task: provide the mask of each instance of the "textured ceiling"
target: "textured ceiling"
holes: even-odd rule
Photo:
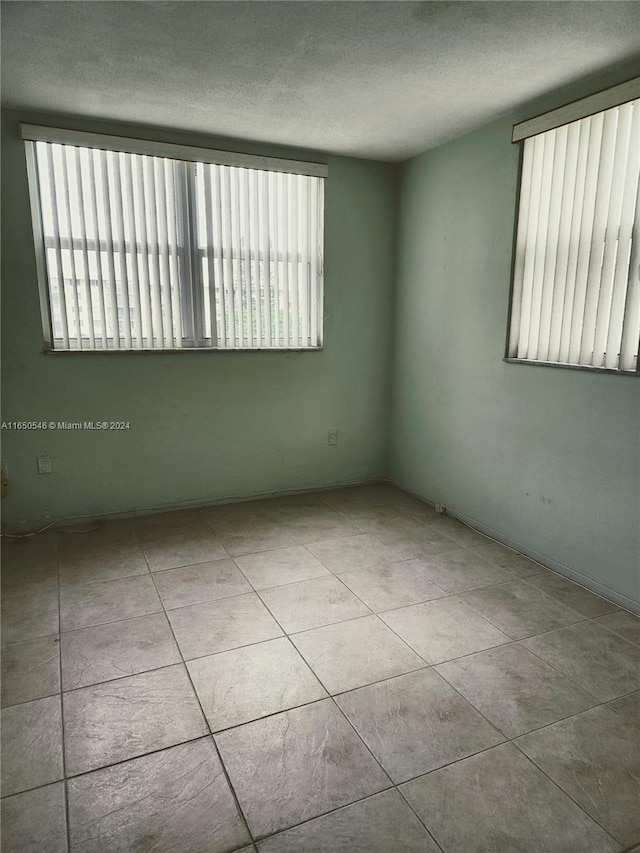
[[[517,105],[613,66],[640,58],[640,3],[636,2],[364,2],[190,2],[117,2],[100,0],[73,2],[12,2],[2,2],[2,88],[4,105],[172,127],[243,139],[284,144],[382,160],[402,160],[502,115]]]

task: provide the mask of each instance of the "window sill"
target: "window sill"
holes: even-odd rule
[[[149,355],[162,354],[166,355],[199,353],[218,354],[231,353],[235,354],[246,353],[307,353],[324,351],[324,346],[318,347],[292,348],[246,348],[223,348],[201,347],[136,349],[78,349],[68,350],[44,348],[42,354],[57,356],[93,355]]]
[[[570,364],[553,362],[522,359],[509,357],[505,357],[503,361],[510,364],[519,364],[533,366],[583,371],[601,374],[608,374],[620,376],[640,376],[640,372],[636,371],[627,371],[615,369]]]

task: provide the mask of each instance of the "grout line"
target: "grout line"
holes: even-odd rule
[[[396,790],[424,828],[437,850],[442,852],[444,850],[437,841],[434,835],[418,812],[416,810],[411,802],[409,801],[404,792],[398,784]]]
[[[608,707],[613,703],[617,702],[620,699],[625,699],[636,695],[640,693],[640,689],[637,689],[630,692],[612,699],[604,700],[602,704]],[[629,718],[612,708],[609,708],[621,716],[628,722],[630,722],[630,718]],[[640,727],[640,723],[636,723],[636,726]],[[634,725],[634,723],[630,724]]]
[[[413,808],[411,804],[406,798],[402,789],[406,785],[421,778],[438,772],[454,765],[459,764],[469,759],[498,748],[512,744],[518,748],[519,752],[535,766],[545,777],[549,779],[556,788],[575,803],[575,800],[563,789],[541,768],[518,747],[514,739],[507,739],[497,744],[492,745],[476,751],[468,755],[462,756],[424,773],[420,773],[401,782],[393,783],[390,779],[391,783],[388,787],[359,798],[300,822],[284,828],[273,833],[257,837],[257,841],[263,841],[284,834],[290,830],[298,828],[314,821],[370,799],[380,794],[395,790],[403,797],[420,822],[425,828],[431,838],[433,838],[429,829],[422,819]],[[76,774],[61,781],[65,784],[71,780],[81,778],[106,769],[130,762],[149,755],[157,754],[182,745],[212,738],[217,751],[217,745],[213,733],[184,741],[136,756]],[[7,798],[43,788],[55,783],[48,783],[8,795]],[[575,804],[586,814],[587,818],[597,824],[610,837],[615,840],[602,826],[577,803]],[[366,749],[370,752],[369,748],[358,733],[354,728],[350,720],[346,718],[348,723],[355,732],[359,740],[363,742]],[[387,776],[389,775],[384,769],[374,755],[373,758]],[[225,773],[225,777],[229,781],[224,764],[220,755],[219,757]],[[306,705],[315,704],[321,701],[327,701],[327,699],[320,699]],[[229,782],[235,800],[237,800],[234,789]],[[249,832],[252,841],[255,845],[256,841],[251,832]],[[295,710],[295,708],[285,710],[277,713],[281,714],[285,713],[289,710]],[[259,718],[250,722],[260,722],[263,718]],[[341,714],[346,717],[341,708],[337,706]],[[547,728],[554,724],[552,723],[542,728]],[[236,849],[243,849],[244,845]],[[519,735],[516,737],[522,737],[525,735]],[[244,816],[241,810],[240,815]],[[243,725],[247,725],[250,723],[244,723]],[[269,716],[275,716],[275,714]]]
[[[603,703],[603,700],[594,693],[589,690],[580,682],[575,678],[565,673],[556,666],[547,660],[534,650],[530,649],[519,640],[516,643],[570,683],[576,686],[589,696],[596,700],[597,703]],[[522,639],[529,639],[544,636],[545,633]],[[572,624],[583,624],[582,622]],[[615,701],[612,699],[605,701]],[[572,627],[572,625],[568,625],[567,627]],[[555,629],[559,631],[564,629]],[[545,632],[549,634],[554,632]]]
[[[62,696],[62,691],[60,690],[55,693],[51,693],[41,696],[36,697],[32,699],[2,705],[0,710],[4,711],[8,709],[22,706],[27,705],[31,703],[40,701],[44,699],[51,698],[58,696]]]
[[[33,637],[29,637],[23,640],[12,641],[7,643],[3,643],[0,645],[0,649],[8,649],[14,646],[22,645],[27,643],[34,642],[38,640],[42,640],[54,638],[59,637],[60,633],[58,630],[58,632],[45,635],[37,636]]]
[[[589,813],[581,804],[577,802],[571,794],[567,791],[528,755],[524,751],[517,743],[511,741],[514,747],[518,749],[521,754],[558,789],[558,791],[565,795],[569,800],[575,804],[586,817],[594,823],[610,838],[619,846],[623,846],[600,822],[597,818]]]
[[[164,610],[160,610],[131,616],[127,616],[121,619],[117,619],[104,622],[93,623],[79,628],[75,628],[64,631],[61,632],[61,635],[70,635],[84,631],[88,631],[101,628],[110,625],[121,623],[129,623],[141,619],[150,618],[164,614]]]
[[[635,694],[638,690],[634,689],[624,694],[609,699],[603,700],[594,694],[590,693],[582,684],[558,669],[535,652],[523,645],[520,640],[515,640],[505,635],[507,638],[506,642],[500,643],[481,649],[474,650],[458,656],[437,661],[433,663],[429,661],[407,640],[401,635],[390,625],[380,618],[385,613],[391,613],[395,611],[393,610],[367,614],[327,624],[292,632],[285,632],[275,618],[274,619],[283,632],[281,636],[265,639],[258,640],[229,648],[187,658],[182,655],[179,645],[176,640],[171,624],[167,617],[173,610],[164,610],[142,615],[107,623],[101,623],[83,628],[71,630],[73,631],[63,632],[68,635],[82,631],[88,631],[94,629],[98,629],[106,625],[112,625],[121,622],[131,622],[136,620],[154,617],[162,615],[166,619],[172,635],[178,654],[180,654],[181,660],[150,667],[137,671],[114,677],[91,682],[71,688],[67,689],[62,688],[60,692],[64,694],[73,692],[102,684],[106,684],[143,674],[156,671],[178,665],[182,662],[186,664],[190,663],[194,661],[225,654],[232,651],[272,642],[281,639],[294,637],[338,625],[370,618],[374,616],[400,640],[405,646],[419,657],[424,663],[424,667],[417,667],[404,673],[390,676],[365,684],[332,693],[323,684],[329,695],[338,695],[388,680],[410,672],[417,671],[424,668],[434,668],[446,664],[455,662],[470,657],[506,647],[510,645],[517,645],[537,658],[545,665],[552,669],[559,675],[595,699],[597,703],[604,704],[612,702]],[[44,698],[48,698],[59,693],[53,693],[46,696],[41,696],[21,702],[12,703],[4,706],[2,708],[14,707],[32,702]],[[432,602],[441,601],[451,598],[455,599],[455,596],[445,596],[437,599],[432,599],[425,601],[415,603],[418,604],[427,604]],[[407,605],[397,610],[409,608],[415,605]],[[216,599],[213,601],[225,601],[229,599],[225,598],[223,599]],[[552,632],[545,632],[542,634],[532,636],[544,636],[544,633],[554,633]],[[322,680],[314,672],[314,676],[320,681]],[[59,635],[47,635],[51,638]],[[213,602],[207,601],[201,603],[211,603]],[[553,630],[564,630],[562,628]],[[297,648],[294,643],[294,647],[299,652]]]
[[[203,718],[205,725],[209,732],[208,736],[212,742],[220,764],[220,766],[234,801],[238,813],[243,823],[250,842],[253,842],[254,838],[249,827],[247,819],[241,806],[237,795],[230,778],[214,736],[206,713],[192,679],[191,674],[185,660],[169,619],[163,604],[163,608],[176,645],[181,658],[183,667],[189,682],[190,686]]]
[[[58,606],[58,648],[59,680],[60,690],[59,696],[60,714],[61,738],[62,764],[62,779],[64,803],[65,821],[65,840],[66,850],[70,850],[71,836],[71,832],[69,810],[69,800],[66,780],[67,776],[65,739],[65,726],[63,692],[62,649],[61,625],[62,621],[60,579],[60,540],[56,535],[55,544],[56,564],[57,568]]]
[[[340,579],[336,574],[332,577],[338,580],[347,592],[357,598],[363,606],[367,608],[368,613],[346,619],[339,619],[335,621],[320,625],[316,625],[294,631],[286,631],[269,606],[264,600],[259,592],[256,593],[285,635],[290,635],[302,633],[319,628],[342,623],[366,616],[375,615],[372,610],[359,599]],[[268,590],[262,590],[263,593],[277,589],[282,587],[273,587]],[[311,580],[321,580],[328,579],[326,576]],[[296,585],[292,583],[284,586],[290,587]],[[298,583],[306,583],[306,581],[301,581]]]
[[[211,736],[210,732],[185,740],[181,740],[172,744],[154,749],[148,751],[102,765],[77,772],[66,777],[63,781],[68,782],[86,777],[104,770],[113,768],[134,761],[164,752],[173,748],[196,742],[202,740],[208,740]]]
[[[147,567],[146,569],[130,574],[122,575],[114,577],[100,578],[93,580],[83,581],[71,584],[65,583],[60,583],[60,588],[63,590],[75,589],[79,587],[96,586],[112,582],[146,577],[150,573]]]
[[[278,838],[293,829],[298,829],[319,820],[345,810],[353,806],[359,805],[382,795],[397,791],[402,797],[402,792],[399,791],[397,784],[365,796],[345,804],[338,806],[320,814],[302,821],[294,825],[277,831],[269,835],[261,837],[261,841]],[[429,836],[433,838],[426,827],[422,820],[418,817],[419,822],[426,829]],[[436,844],[437,850],[441,852],[442,848]],[[408,804],[412,811],[410,804]],[[402,799],[406,802],[405,798]],[[400,853],[400,851],[395,852]]]
[[[390,778],[380,763],[377,759],[373,754],[367,745],[355,729],[353,725],[341,708],[338,706],[333,697],[326,688],[326,685],[320,680],[311,667],[306,659],[302,654],[295,646],[290,639],[281,624],[265,603],[263,601],[263,604],[267,610],[271,613],[272,617],[278,626],[283,632],[284,636],[286,637],[308,667],[318,680],[321,685],[326,691],[328,695],[326,698],[320,699],[313,702],[306,704],[317,704],[318,702],[331,701],[338,712],[346,721],[348,725],[352,728],[358,740],[362,743],[365,748],[371,755],[374,760],[384,774],[387,779],[391,782]],[[222,764],[225,769],[225,774],[231,787],[231,783],[226,770],[220,751],[218,750],[220,758]],[[285,709],[282,711],[277,712],[274,714],[268,716],[275,716],[278,714],[288,713],[291,709]],[[255,843],[257,840],[253,833],[249,830],[252,839]],[[234,789],[232,788],[233,793],[237,801],[237,796]],[[195,690],[195,686],[193,686],[194,692]],[[259,839],[262,840],[262,835]],[[216,748],[218,748],[217,743],[216,744]],[[297,706],[300,707],[306,707],[304,706]],[[216,733],[220,735],[220,732]],[[238,800],[238,808],[239,806],[239,802]],[[248,821],[247,823],[247,829],[248,827]],[[346,585],[342,584],[346,587],[347,589]],[[258,722],[254,720],[253,722]],[[197,696],[197,690],[196,693]],[[215,743],[215,737],[214,740]]]
[[[465,653],[456,657],[450,658],[443,660],[431,662],[406,639],[400,634],[392,626],[381,620],[388,628],[425,662],[427,666],[435,668],[440,665],[464,659],[479,654],[508,646],[514,644],[514,641],[507,637],[507,642],[500,643],[484,648]],[[445,599],[435,599],[438,601]],[[423,603],[430,603],[428,602],[420,602]]]
[[[93,628],[97,628],[108,625],[116,624],[120,622],[127,622],[135,619],[158,614],[164,612],[162,608],[160,609],[141,613],[123,618],[119,619],[111,619],[106,621],[102,621],[78,627],[71,628],[60,632],[61,636],[69,634],[74,632]]]
[[[204,718],[206,725],[209,730],[210,734],[204,737],[213,737],[215,747],[218,753],[222,768],[226,778],[235,800],[240,815],[244,818],[244,815],[240,807],[240,805],[230,780],[227,773],[226,768],[223,761],[218,749],[206,715],[202,706],[200,702],[200,699],[191,679],[187,664],[188,663],[185,659],[183,655],[174,633],[169,619],[168,618],[168,612],[161,599],[162,611],[156,611],[159,612],[163,612],[169,623],[169,626],[180,655],[182,663],[182,666],[184,666],[187,672],[191,686],[194,692]],[[342,694],[341,693],[337,693],[332,695],[330,693],[328,698],[331,700],[345,718],[349,724],[356,734],[359,739],[365,746],[369,752],[371,752],[366,745],[351,722],[346,715],[342,710],[335,700],[334,696],[338,696]],[[549,633],[567,628],[572,627],[572,625],[581,624],[586,621],[594,621],[600,617],[585,617],[585,618],[575,623],[571,623],[566,626],[560,626],[559,628],[551,629],[551,631],[544,631],[537,635],[530,635],[533,636],[539,636],[543,634]],[[307,821],[302,822],[305,823],[309,822],[312,820],[323,817],[323,816],[347,807],[363,800],[368,799],[372,796],[376,796],[375,795],[367,795],[367,797],[360,798],[352,803],[348,803],[330,811],[316,816],[315,818],[311,818]],[[98,625],[86,626],[85,628],[73,629],[71,630],[75,631],[82,630],[86,630],[87,628],[98,627],[103,624],[113,624],[120,621],[129,621],[136,618],[141,618],[145,616],[156,615],[154,614],[142,614],[138,616],[126,617],[128,618],[124,620],[114,620],[108,623],[99,623]],[[360,601],[364,604],[379,621],[391,630],[397,636],[396,632],[381,619],[379,614],[375,612],[365,604],[359,596],[347,587],[343,580],[342,582],[345,587]],[[257,722],[262,719],[266,719],[268,717],[263,717],[261,718],[257,718],[257,720],[249,721],[246,723],[242,723],[235,726],[215,732],[219,734],[224,731],[228,731],[231,729],[237,728],[250,723],[251,722]],[[472,756],[464,756],[463,758],[457,759],[454,761],[428,772],[437,772],[437,770],[443,769],[443,768],[459,762],[471,757]],[[372,684],[382,683],[382,682],[390,680],[394,678],[399,678],[408,673],[402,673],[402,674],[391,676],[385,679],[381,679],[376,682],[372,682]],[[459,595],[465,593],[451,593],[453,594],[448,594],[437,599],[427,599],[427,601],[437,601],[442,599],[440,598],[447,598],[452,597],[454,598]],[[593,707],[607,707],[607,704],[614,701],[619,698],[624,698],[622,697],[614,697],[614,699],[608,700],[605,702],[598,700],[600,704]],[[291,827],[287,827],[284,829],[270,835],[263,837],[272,837],[272,835],[278,835],[289,830],[301,825],[303,824],[298,824]],[[526,734],[530,734],[531,732],[526,732],[516,736],[513,738],[508,738],[501,743],[509,743],[513,742],[517,738],[522,737]],[[340,622],[330,623],[333,625],[338,624],[342,624],[351,621],[355,621],[360,618],[368,618],[368,614],[367,616],[358,617],[354,617],[354,619],[341,620]],[[124,763],[127,761],[136,760],[134,759],[144,757],[142,756],[134,756],[136,757],[125,759],[119,762],[116,762],[112,765],[105,765],[105,767],[114,766],[117,764]],[[83,772],[85,773],[75,775],[69,778],[74,778],[98,771],[104,768],[102,767],[87,771]],[[149,753],[144,753],[144,755],[151,754],[155,752],[159,752],[164,751],[180,744],[173,744],[168,747],[163,747],[158,750],[154,750]],[[469,700],[462,696],[463,700],[476,710],[485,720],[487,719]],[[546,724],[538,729],[531,730],[532,732],[549,727],[561,721],[562,720],[556,720],[552,722],[547,724]],[[481,753],[495,748],[502,744],[496,744],[474,753],[472,755],[480,754]],[[59,561],[58,564],[58,595],[59,619],[60,617],[60,596],[59,573]],[[286,637],[295,649],[295,646],[292,642],[291,635],[286,632],[283,632],[283,637],[279,638],[272,638],[275,639],[281,639]],[[401,637],[399,639],[415,652],[423,660],[424,660],[414,648]],[[318,700],[314,700],[314,702],[309,702],[299,706],[294,707],[306,707],[306,705],[313,704],[320,701],[326,701],[326,699],[320,699]],[[296,647],[296,650],[307,666],[310,668],[311,672],[313,671],[304,657]],[[244,594],[252,594],[250,593],[241,593],[236,596],[228,596],[222,599],[214,599],[211,601],[221,600],[219,601],[226,600],[226,598],[237,597]],[[267,716],[274,716],[278,714],[286,713],[292,709],[287,708],[283,711],[276,712]],[[564,719],[570,719],[573,717],[585,712],[587,710],[593,710],[591,709],[585,709],[585,711],[581,711],[576,713],[577,714],[572,714]],[[394,789],[399,790],[399,785],[405,784],[404,783],[398,783],[389,788],[383,790],[389,790]],[[67,827],[67,831],[69,830],[68,821],[68,804],[65,796],[66,809]],[[254,645],[258,645],[264,642],[270,642],[274,640],[265,640],[255,643],[245,644],[248,646]],[[485,651],[489,651],[487,650],[481,650],[478,652],[472,652],[460,657],[466,657],[470,655],[482,653],[480,652]],[[297,632],[291,632],[294,633],[304,633],[311,630],[317,630],[315,627],[310,629],[303,629],[303,631]],[[62,698],[64,691],[62,691],[62,679],[61,677],[60,700],[62,704]],[[563,789],[554,782],[554,785],[567,796],[569,796]],[[405,607],[410,607],[414,605],[404,605],[399,608],[391,608],[391,610],[399,610]],[[232,651],[232,649],[228,649],[213,653],[211,654],[222,654],[226,651]],[[249,829],[245,818],[245,824],[249,833],[250,838],[254,839],[253,836]],[[492,622],[480,613],[479,615],[490,624],[494,624]],[[342,693],[351,692],[353,690],[358,690],[363,688],[352,688],[346,691],[342,691]],[[510,638],[514,644],[520,644],[521,640],[517,640]],[[408,559],[416,559],[414,558],[407,558],[407,560],[402,560],[402,558],[398,558],[398,562],[407,562]],[[267,589],[276,589],[280,586],[287,586],[293,584],[287,584],[283,585],[278,585],[278,587],[271,587]],[[16,642],[27,642],[32,639],[38,639],[29,637],[27,640],[21,640]],[[119,679],[110,679],[105,682],[96,682],[99,683],[108,683],[111,681],[116,681]],[[282,630],[282,627],[276,618],[271,614],[275,621],[279,626]],[[143,674],[145,672],[155,670],[144,670],[140,673],[134,673],[133,675]],[[329,569],[333,576],[341,580],[341,578]],[[60,669],[62,664],[62,660],[61,649],[60,650]],[[263,600],[256,589],[254,594],[257,594],[261,601]],[[425,661],[426,665],[424,668],[429,668],[433,666],[426,662]],[[202,739],[200,738],[195,738],[190,741],[186,741],[183,743],[187,743],[192,741]],[[157,587],[153,578],[153,573],[150,572],[154,581],[154,587],[157,592]],[[322,685],[322,682],[315,673],[313,674]],[[262,602],[268,611],[271,612],[265,602]],[[572,680],[567,678],[563,673],[558,673],[568,680],[570,681]],[[624,696],[631,695],[637,691],[634,690]],[[497,729],[494,725],[487,720],[487,722],[493,727],[491,728]],[[523,578],[515,578],[512,580],[526,580]],[[302,580],[303,581],[297,581],[292,583],[303,583],[306,581]],[[179,665],[181,664],[169,664],[165,666],[172,666]],[[402,791],[399,791],[405,801],[407,800],[402,793]],[[64,740],[63,742],[63,763],[64,761]],[[196,605],[184,605],[183,607],[198,606]],[[448,684],[449,684],[443,676],[439,676]],[[417,816],[420,821],[422,825],[424,825],[418,814]],[[484,589],[490,588],[496,585],[491,585],[488,587],[484,587]],[[413,672],[422,671],[422,668],[417,670],[413,670]],[[449,685],[455,690],[459,693],[453,685]],[[588,817],[592,820],[597,823],[590,815]],[[238,565],[239,571],[244,575],[244,574]],[[167,667],[158,667],[154,669],[161,669]],[[580,684],[575,685],[579,687],[584,690]],[[377,763],[381,766],[377,759],[373,756]],[[200,658],[192,658],[194,659],[189,659],[189,661],[198,659]],[[199,656],[201,657],[209,657],[210,655]],[[63,740],[64,738],[64,724],[63,726]],[[502,646],[490,647],[493,648],[499,648]],[[383,767],[382,769],[386,776],[386,772]],[[300,543],[303,547],[307,547],[303,544],[305,543]],[[144,556],[148,566],[148,562],[146,559],[146,554]],[[574,582],[567,579],[570,584]],[[317,626],[321,628],[330,626]],[[198,604],[203,603],[209,603],[207,602],[198,602]],[[428,775],[426,774],[419,774],[419,776]],[[351,571],[356,571],[359,569],[348,570]],[[460,658],[449,659],[452,660],[457,660]],[[546,664],[550,666],[546,661],[542,661]],[[275,549],[264,549],[267,550],[277,550]],[[266,592],[266,588],[265,590],[261,590],[262,592]],[[382,613],[391,611],[381,611]],[[65,769],[65,779],[66,777],[66,767]],[[409,807],[413,809],[409,802]],[[502,582],[502,583],[507,583],[511,581]],[[171,608],[174,609],[183,609],[181,608]],[[47,636],[56,636],[54,635],[44,635]],[[525,645],[521,647],[526,649]],[[329,541],[327,540],[318,540],[321,541]],[[66,781],[65,784],[65,792],[66,790]],[[35,786],[38,787],[46,787],[44,786]],[[544,566],[542,570],[546,570]],[[620,638],[627,642],[624,638]],[[121,676],[124,677],[131,677],[129,676]],[[84,689],[82,688],[74,688],[77,689]],[[384,563],[379,565],[386,565]],[[60,632],[58,636],[60,639]],[[246,556],[244,555],[237,555],[240,556]],[[189,564],[192,565],[198,565],[196,564]],[[342,574],[346,574],[344,571],[341,575]],[[415,602],[418,603],[424,603],[422,602]],[[529,639],[527,638],[520,638],[523,639]],[[370,685],[363,685],[366,686],[372,686]],[[35,790],[33,789],[26,789],[29,790]],[[345,538],[344,536],[339,538]],[[261,553],[260,551],[255,553]],[[181,568],[180,566],[175,568]],[[552,596],[546,596],[552,598]],[[499,626],[493,626],[497,628]],[[86,686],[92,686],[91,684]],[[22,702],[17,704],[23,704]],[[410,779],[405,781],[411,781]],[[8,796],[14,796],[13,794]],[[238,648],[243,648],[241,647],[235,647]],[[414,778],[419,778],[417,777],[411,777]],[[22,792],[16,792],[19,793],[24,793]],[[335,510],[338,512],[340,510]],[[322,577],[327,577],[326,575]],[[527,650],[531,652],[528,648]],[[503,736],[500,731],[501,736]],[[522,753],[522,750],[519,751]],[[507,633],[503,631],[503,633]],[[429,578],[426,579],[430,580]],[[612,633],[616,632],[609,632]],[[436,674],[440,675],[439,673]],[[64,769],[64,762],[63,767]],[[428,830],[429,829],[425,827]]]
[[[482,612],[473,604],[461,598],[463,604],[470,608],[493,626],[512,639],[513,642],[519,642],[523,640],[571,627],[586,621],[590,621],[589,617],[582,616],[578,620],[559,626],[517,638],[512,636],[504,627],[500,627],[495,621],[495,617],[487,616]],[[506,582],[502,582],[485,587],[481,587],[456,593],[454,595],[461,597],[471,593],[489,591],[496,587],[500,587],[512,582],[511,580]]]
[[[607,625],[602,624],[600,620],[607,617],[607,616],[616,615],[615,610],[614,612],[595,617],[591,617],[591,620],[610,633],[616,636],[616,638],[623,641],[623,642],[635,647],[640,648],[640,641],[631,640],[624,636],[613,628],[611,628]],[[629,611],[621,611],[625,613]]]

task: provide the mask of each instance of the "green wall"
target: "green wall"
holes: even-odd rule
[[[3,432],[2,459],[9,473],[9,497],[3,501],[4,523],[30,528],[41,524],[49,512],[52,518],[122,511],[321,486],[380,478],[387,473],[390,312],[394,263],[396,166],[243,143],[240,151],[327,161],[325,265],[325,348],[322,352],[286,353],[75,354],[44,355],[23,145],[18,136],[18,121],[54,125],[213,147],[239,147],[232,141],[151,129],[5,111],[3,116],[2,147],[3,188],[2,197],[3,420],[130,420],[130,432]],[[52,457],[54,474],[37,475],[36,455]],[[327,446],[327,429],[339,429],[339,446]]]
[[[129,433],[3,433],[2,459],[9,471],[9,496],[3,503],[4,523],[33,528],[47,518],[120,512],[390,477],[404,488],[437,501],[501,539],[633,609],[640,608],[640,383],[637,378],[505,363],[503,359],[507,321],[518,151],[510,142],[512,122],[621,81],[614,74],[535,106],[408,161],[403,167],[185,134],[43,115],[6,113],[3,121],[3,420],[129,420]],[[141,133],[172,142],[239,148],[249,152],[326,160],[330,169],[326,198],[325,350],[314,353],[208,353],[48,356],[43,353],[23,147],[17,136],[18,120],[130,135]],[[36,455],[51,455],[55,474],[36,474]],[[339,447],[327,447],[327,429],[339,429]]]
[[[394,481],[418,494],[443,503],[461,515],[577,580],[630,606],[640,601],[640,383],[637,378],[504,362],[519,148],[510,143],[513,118],[486,127],[406,162],[401,175],[393,398],[391,468]]]

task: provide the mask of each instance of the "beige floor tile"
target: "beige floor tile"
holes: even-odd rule
[[[455,597],[448,597],[401,608],[380,614],[380,618],[411,646],[427,663],[434,664],[510,642],[508,637]]]
[[[601,625],[626,640],[640,646],[640,618],[624,610],[619,610],[618,612],[608,615],[596,620],[597,624]]]
[[[523,645],[603,702],[617,698],[640,688],[640,649],[595,622],[588,621],[524,640]]]
[[[229,555],[221,543],[204,524],[195,523],[174,528],[164,527],[141,534],[141,543],[150,571],[158,571],[227,558]]]
[[[38,699],[25,703],[4,708],[1,713],[2,727],[2,796],[45,785],[63,778],[62,733],[60,695]]]
[[[622,848],[511,744],[505,744],[436,771],[406,784],[401,790],[445,853],[559,853],[617,853]]]
[[[3,541],[1,548],[1,588],[3,597],[16,593],[23,593],[28,590],[33,591],[51,586],[57,589],[58,575],[57,555],[58,551],[57,540],[55,536],[45,535],[23,540]]]
[[[532,576],[549,571],[545,567],[521,554],[499,543],[486,540],[485,544],[474,546],[472,550],[484,558],[511,574],[514,579]]]
[[[304,580],[330,575],[329,570],[307,549],[301,545],[296,545],[237,557],[235,561],[255,590],[259,590]]]
[[[454,540],[442,534],[429,525],[424,524],[410,517],[404,517],[400,522],[392,521],[380,523],[371,531],[371,535],[389,547],[399,559],[404,560],[422,557],[430,557],[461,547]]]
[[[20,643],[5,646],[1,648],[2,669],[1,686],[3,706],[11,705],[60,693],[60,670],[59,641],[57,636],[52,636],[30,640]]]
[[[234,557],[300,544],[298,538],[290,531],[285,522],[279,521],[270,521],[257,524],[247,523],[225,529],[219,533],[220,540],[227,552]]]
[[[452,762],[501,742],[505,738],[443,679],[433,670],[425,669],[339,695],[336,700],[359,734],[395,783],[399,783]]]
[[[371,614],[369,609],[336,577],[325,577],[268,589],[259,593],[262,599],[283,629],[288,633],[298,632]]]
[[[58,592],[57,583],[53,586],[48,582],[45,587],[36,585],[21,592],[2,596],[0,624],[1,636],[3,644],[15,643],[35,638],[57,634],[59,629]]]
[[[66,771],[68,775],[79,774],[206,735],[208,730],[193,689],[183,665],[174,665],[166,668],[127,677],[63,694]]]
[[[2,814],[2,853],[67,853],[67,837],[64,783],[59,782],[3,799],[1,804]]]
[[[154,573],[153,580],[165,608],[170,609],[251,592],[252,588],[232,559],[222,559]]]
[[[391,789],[313,820],[259,843],[258,847],[259,853],[358,853],[433,853],[439,853],[437,847],[411,809],[397,791]]]
[[[445,595],[444,591],[430,580],[419,568],[406,562],[396,562],[341,574],[340,579],[368,606],[376,612],[388,610],[423,601],[439,598]]]
[[[340,573],[357,569],[370,567],[396,561],[398,556],[385,546],[367,534],[359,534],[336,539],[310,543],[306,547],[330,570],[335,573]]]
[[[221,536],[223,532],[233,530],[237,528],[248,529],[253,526],[278,522],[277,510],[271,499],[236,502],[203,507],[200,512],[203,520],[216,536]]]
[[[133,544],[137,543],[136,524],[136,518],[125,518],[115,519],[111,518],[92,521],[77,525],[73,524],[59,529],[57,534],[58,540],[58,552],[60,557],[88,547],[122,544]],[[76,530],[81,531],[77,533],[71,532]]]
[[[0,582],[1,591],[3,598],[8,598],[18,595],[48,591],[57,591],[58,585],[58,571],[57,558],[50,555],[40,560],[34,557],[24,563],[20,563],[18,555],[8,559],[4,557],[7,548],[3,548],[2,552]],[[14,555],[13,551],[9,552]]]
[[[457,593],[511,581],[512,579],[509,573],[484,559],[468,549],[457,548],[446,553],[429,558],[410,560],[410,565],[416,567],[448,593]]]
[[[514,644],[478,653],[437,666],[436,670],[498,729],[511,738],[594,706],[598,701],[521,646]]]
[[[624,717],[628,721],[640,727],[640,690],[636,692],[608,703],[608,707]]]
[[[122,621],[95,626],[65,633],[61,637],[62,675],[63,690],[67,691],[181,662],[181,658],[165,614],[158,613]]]
[[[414,516],[393,506],[370,507],[353,508],[342,510],[340,514],[347,522],[356,528],[358,532],[364,533],[368,533],[374,530],[386,522],[402,523],[402,520],[407,518],[417,520]]]
[[[147,575],[138,577],[126,578],[63,588],[60,591],[60,619],[62,632],[162,611],[162,605],[151,576]]]
[[[258,838],[292,826],[391,786],[389,780],[331,700],[327,699],[230,730],[215,737],[233,786],[254,837]]]
[[[186,665],[212,731],[218,731],[324,698],[328,695],[287,637],[269,641],[193,660]]]
[[[185,659],[195,658],[271,639],[282,636],[283,632],[256,593],[247,594],[172,610],[167,614],[180,649]]]
[[[287,520],[287,527],[300,543],[309,543],[353,535],[359,533],[358,529],[347,521],[344,517],[334,510],[326,508],[322,510],[317,509],[312,513],[291,518]]]
[[[324,500],[322,492],[304,492],[296,494],[283,495],[269,499],[265,501],[273,518],[281,520],[292,520],[314,516],[320,517],[330,513],[335,513]]]
[[[527,579],[527,583],[531,585],[555,599],[563,603],[584,616],[590,618],[613,612],[618,610],[617,606],[599,596],[592,593],[578,585],[552,572],[547,572]]]
[[[632,794],[640,726],[640,619],[384,482],[107,521],[81,535],[57,532],[2,545],[3,853],[149,853],[293,853],[436,853],[436,843],[392,785],[398,783],[446,853],[608,853],[640,849]],[[503,745],[507,737],[539,753],[540,768],[512,745]],[[64,787],[69,786],[70,847],[66,846]],[[236,795],[258,840],[251,841]]]
[[[459,546],[471,548],[486,544],[491,541],[485,536],[459,521],[459,520],[449,516],[436,514],[436,516],[429,519],[428,524],[435,530],[453,540]]]
[[[523,580],[519,580],[461,594],[459,598],[515,640],[544,632],[585,619],[582,615],[531,586]]]
[[[369,616],[292,635],[292,641],[329,692],[333,694],[349,690],[424,667],[424,661],[375,616]]]
[[[620,843],[626,846],[640,843],[640,729],[624,721],[609,709],[598,707],[520,738],[515,743],[539,767]]]
[[[180,745],[93,772],[69,781],[68,786],[71,853],[130,853],[134,851],[160,853],[227,853],[250,839],[223,772],[213,741],[210,737]]]
[[[141,548],[137,542],[93,541],[89,539],[95,534],[87,534],[87,539],[83,539],[83,546],[61,554],[59,578],[61,586],[69,586],[102,581],[131,576],[144,575],[148,573],[148,566]]]

